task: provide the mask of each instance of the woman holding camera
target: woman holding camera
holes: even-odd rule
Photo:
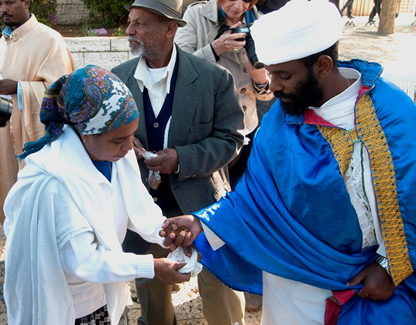
[[[236,40],[246,37],[245,33],[239,33],[237,28],[248,26],[258,18],[259,14],[255,6],[256,0],[211,0],[207,2],[198,2],[191,4],[185,12],[183,18],[188,24],[184,27],[178,29],[174,42],[184,51],[217,63],[230,71],[233,75],[245,115],[245,125],[244,136],[252,133],[258,125],[258,119],[256,107],[256,98],[263,101],[268,101],[274,96],[268,89],[269,82],[265,68],[255,69],[247,56],[245,49],[246,41]],[[219,35],[219,31],[226,25],[231,28]]]
[[[250,143],[260,119],[264,113],[258,114],[256,106],[256,99],[263,101],[270,101],[274,96],[269,90],[269,80],[265,68],[255,69],[249,59],[246,52],[246,33],[239,32],[239,28],[248,27],[260,16],[254,4],[257,0],[211,0],[207,2],[195,2],[188,7],[184,14],[183,19],[187,22],[186,26],[178,29],[174,42],[184,51],[217,63],[230,71],[234,78],[241,102],[245,115],[245,128],[242,132],[246,137],[246,142],[238,158],[229,165],[232,189],[244,172],[251,147]]]
[[[239,28],[248,27],[260,16],[255,6],[256,0],[211,0],[207,2],[196,2],[190,5],[185,12],[183,18],[187,23],[186,27],[179,28],[176,34],[175,43],[184,51],[217,63],[230,71],[233,76],[245,116],[245,129],[241,131],[246,137],[245,145],[238,156],[229,166],[230,182],[233,189],[245,170],[250,152],[252,139],[255,131],[264,112],[260,113],[256,107],[256,100],[269,101],[274,97],[269,88],[269,80],[265,68],[255,69],[250,61],[246,50],[250,44],[245,45],[250,41],[246,38],[247,28],[242,29],[246,32],[239,32]],[[256,303],[246,302],[246,308],[259,309],[262,301],[258,298]]]

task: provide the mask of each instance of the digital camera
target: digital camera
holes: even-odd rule
[[[240,33],[245,33],[246,35],[246,37],[241,37],[243,38],[234,39],[237,41],[242,41],[246,40],[247,36],[248,35],[250,34],[250,30],[249,27],[246,26],[244,27],[231,28],[228,30],[231,30],[231,34]]]
[[[8,123],[10,119],[12,113],[13,107],[12,101],[6,99],[2,97],[0,97],[0,127],[5,127]]]
[[[246,43],[244,47],[246,51],[248,57],[250,61],[254,68],[259,69],[263,68],[264,64],[260,63],[257,57],[253,38],[251,36],[250,29],[250,25],[247,26],[234,28],[227,27],[229,26],[224,26],[220,28],[218,33],[216,39],[222,35],[225,31],[230,30],[231,34],[240,33],[245,33],[246,35],[247,36],[240,38],[234,40],[238,41],[246,41]]]

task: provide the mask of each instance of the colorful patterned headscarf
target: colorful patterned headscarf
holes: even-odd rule
[[[107,132],[127,124],[139,117],[139,112],[135,102],[127,86],[114,74],[97,66],[90,65],[76,70],[67,75],[62,76],[45,91],[40,112],[40,119],[46,129],[46,135],[37,141],[26,143],[22,154],[18,158],[23,159],[30,154],[36,152],[59,137],[63,132],[64,124],[73,125],[80,134],[97,134]]]

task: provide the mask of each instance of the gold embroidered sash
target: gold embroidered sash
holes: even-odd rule
[[[344,177],[352,157],[353,149],[353,144],[358,141],[362,141],[366,147],[369,153],[373,184],[377,203],[377,210],[380,218],[383,237],[390,269],[393,281],[396,286],[413,272],[409,257],[403,222],[399,206],[395,173],[392,157],[384,132],[380,124],[372,101],[369,95],[365,93],[356,105],[356,125],[354,129],[348,131],[333,127],[318,126],[318,129],[331,146],[334,156],[338,163],[342,176]]]

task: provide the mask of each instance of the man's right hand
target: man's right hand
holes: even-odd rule
[[[0,80],[0,94],[3,95],[12,95],[17,94],[17,90],[18,82],[10,79],[2,79],[4,80]]]
[[[376,262],[375,262],[368,265],[349,281],[348,286],[354,286],[361,282],[364,282],[364,286],[358,293],[357,291],[357,296],[363,299],[370,299],[374,301],[381,300],[385,300],[391,297],[394,293],[395,287],[390,276],[383,267]]]
[[[162,226],[162,228],[159,234],[161,237],[165,237],[166,234],[164,229],[171,224],[175,224],[179,227],[184,227],[190,230],[188,233],[182,232],[177,236],[172,233],[168,235],[165,239],[164,244],[170,248],[173,252],[178,246],[190,246],[198,236],[203,230],[201,223],[198,218],[192,215],[185,215],[177,217],[166,219]]]
[[[173,284],[185,282],[190,280],[190,273],[184,274],[179,273],[178,270],[182,268],[186,264],[176,262],[170,259],[164,258],[154,258],[154,265],[155,275],[162,281],[168,284]]]

